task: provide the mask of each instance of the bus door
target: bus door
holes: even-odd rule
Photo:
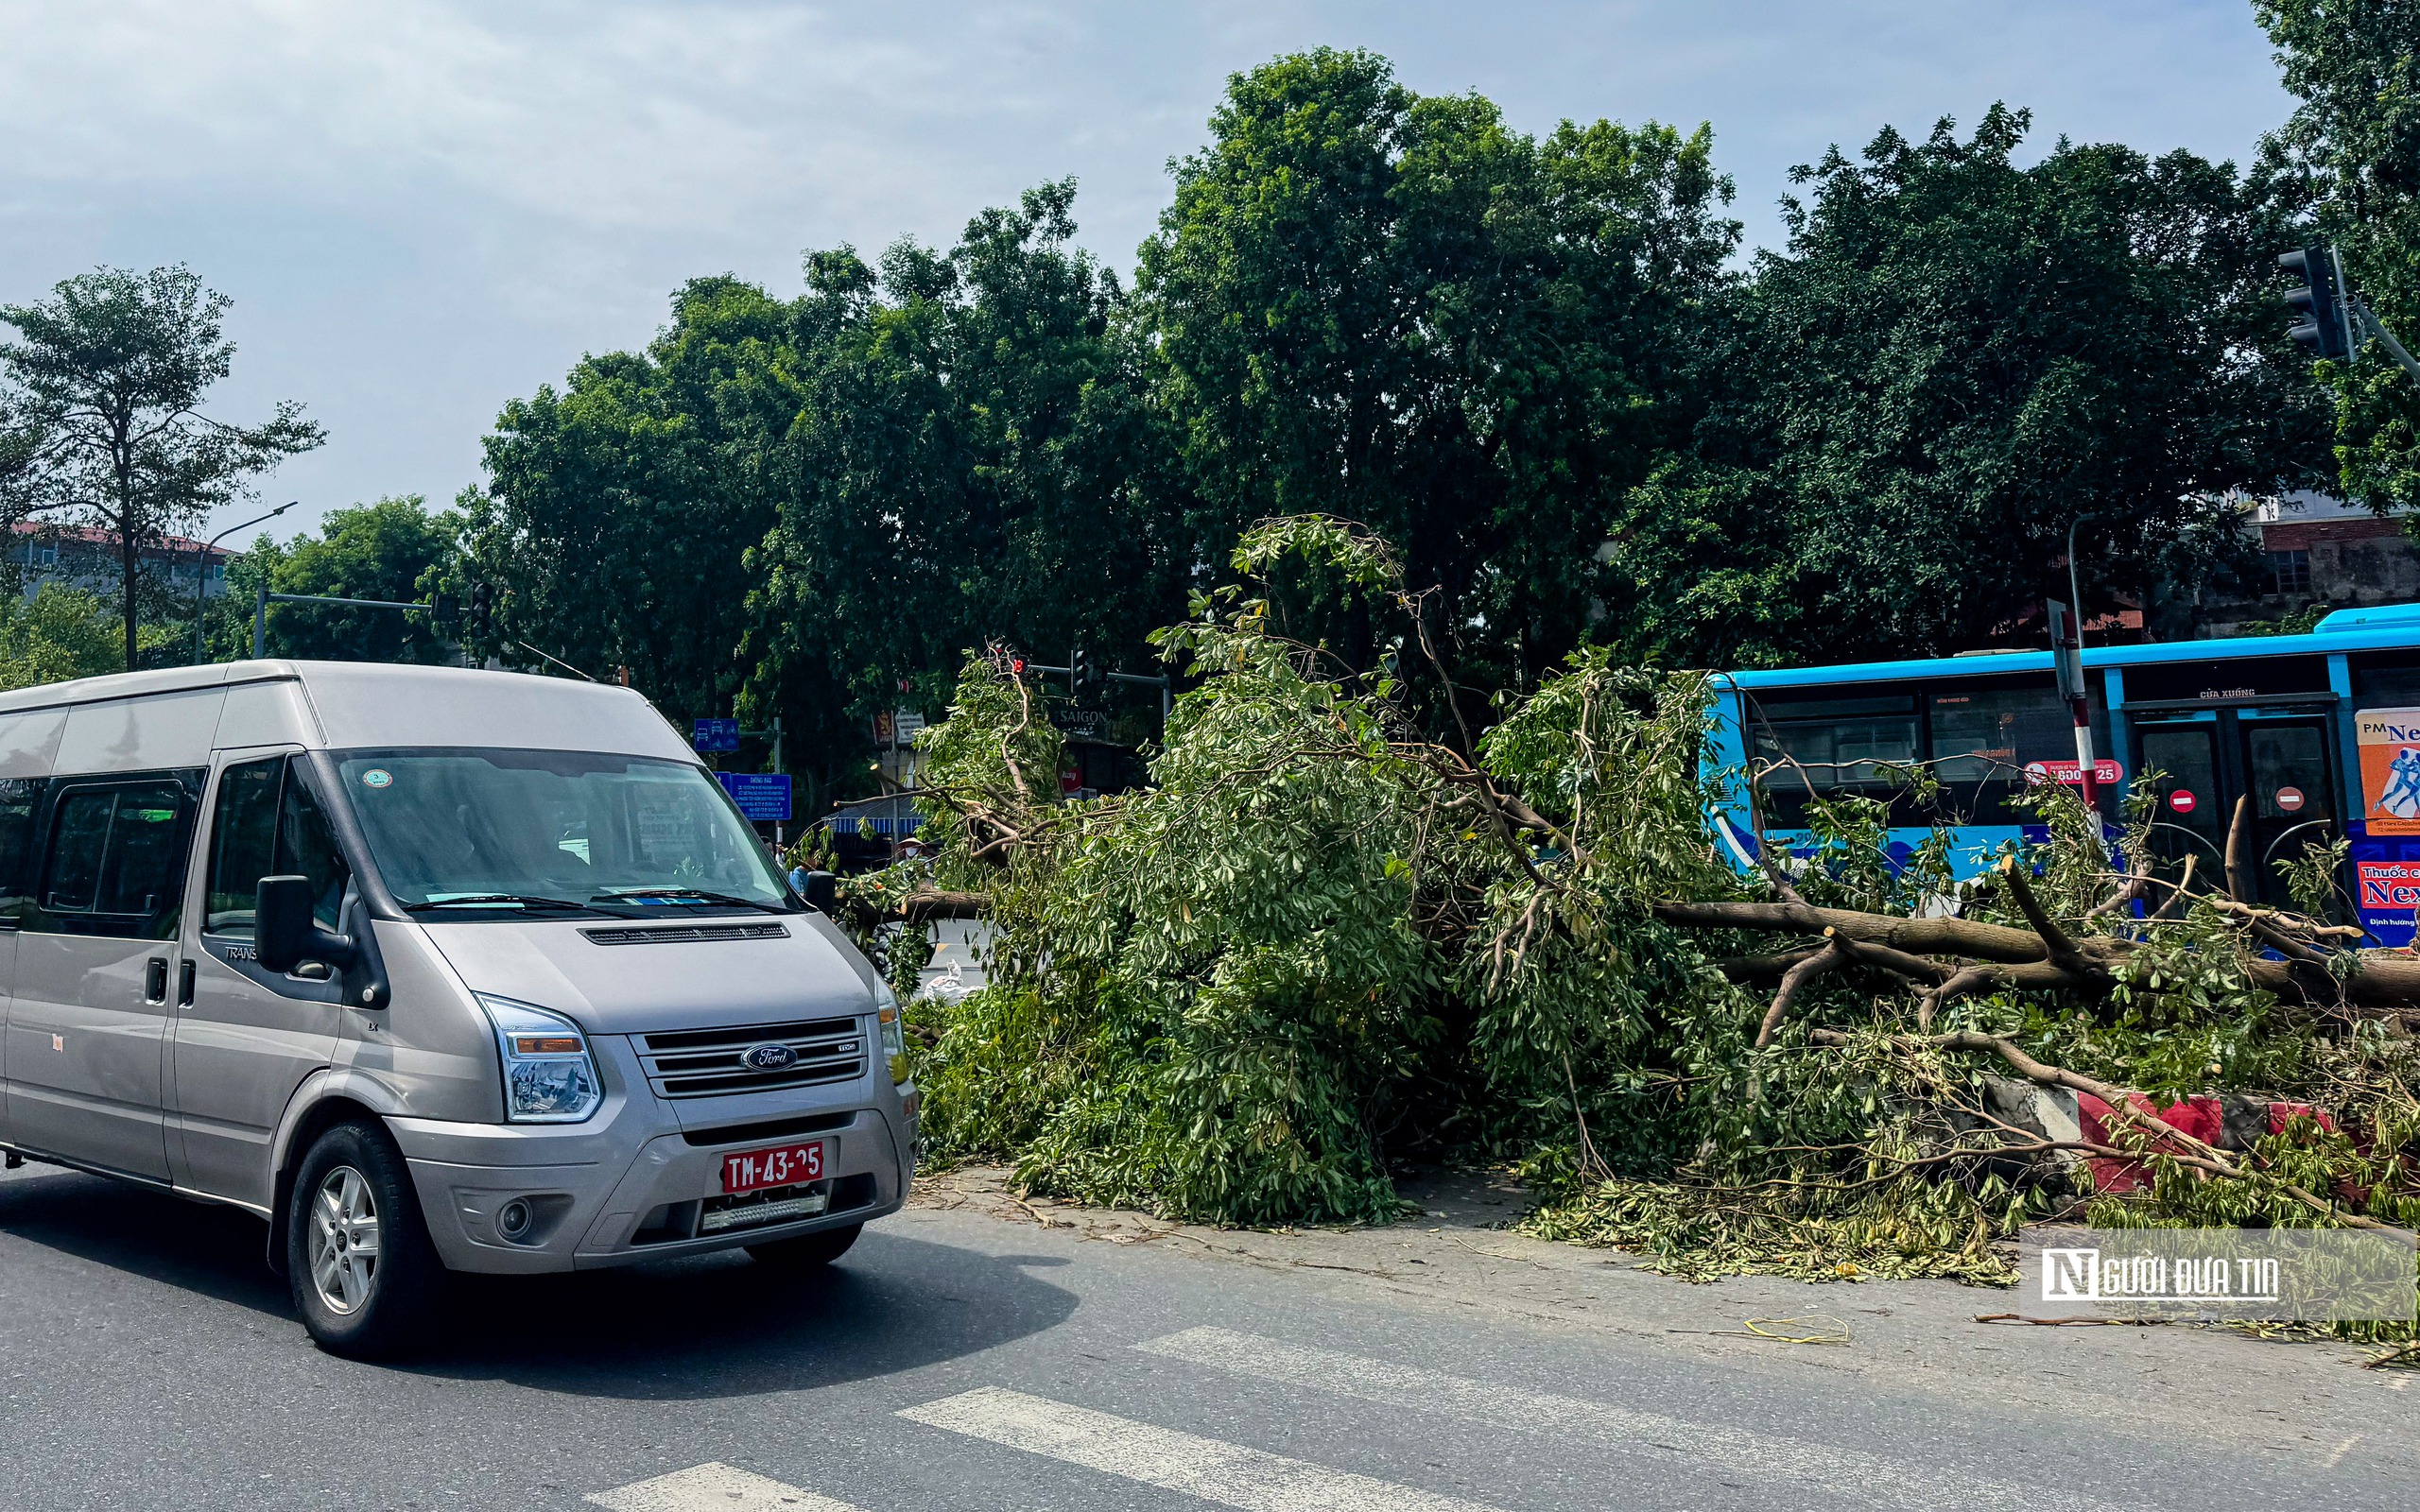
[[[2297,712],[2272,714],[2249,710],[2234,712],[2243,787],[2250,794],[2249,857],[2256,868],[2257,902],[2287,907],[2291,901],[2277,869],[2278,862],[2300,859],[2308,846],[2329,846],[2342,834],[2326,715]]]
[[[2301,856],[2308,845],[2328,845],[2342,833],[2329,753],[2328,719],[2322,713],[2230,709],[2166,717],[2138,716],[2135,731],[2141,771],[2158,773],[2158,801],[2149,836],[2157,874],[2169,882],[2181,882],[2186,859],[2193,857],[2193,889],[2199,891],[2225,888],[2225,849],[2238,801],[2249,798],[2246,862],[2255,902],[2284,906],[2290,902],[2275,864]]]
[[[2155,720],[2136,717],[2135,741],[2139,772],[2156,777],[2158,799],[2147,835],[2156,875],[2174,885],[2187,883],[2187,862],[2191,861],[2190,886],[2198,892],[2224,887],[2224,834],[2231,812],[2221,782],[2221,753],[2218,717],[2214,711]]]

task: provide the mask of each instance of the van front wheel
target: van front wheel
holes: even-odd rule
[[[285,1255],[295,1306],[315,1343],[335,1354],[367,1358],[393,1353],[413,1337],[436,1308],[444,1273],[425,1228],[403,1158],[384,1129],[349,1122],[328,1129],[313,1143],[298,1170],[285,1215]]]

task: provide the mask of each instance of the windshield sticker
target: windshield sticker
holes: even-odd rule
[[[360,780],[363,785],[374,789],[383,789],[390,785],[393,780],[391,774],[386,769],[372,767],[362,773]]]

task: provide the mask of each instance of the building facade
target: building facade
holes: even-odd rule
[[[114,594],[119,589],[122,567],[117,537],[94,527],[22,523],[15,526],[15,542],[9,554],[20,572],[23,595],[31,599],[45,582],[97,594]],[[142,573],[190,599],[198,583],[203,599],[218,597],[226,591],[226,565],[237,553],[180,536],[166,536],[139,548]]]
[[[2306,490],[2256,502],[2250,522],[2258,534],[2263,566],[2256,580],[2204,605],[2203,635],[2224,637],[2308,611],[2420,601],[2420,546],[2399,518],[2381,518],[2365,508]]]

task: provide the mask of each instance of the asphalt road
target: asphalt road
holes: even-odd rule
[[[0,1178],[0,1491],[9,1508],[585,1508],[824,1512],[993,1508],[1562,1512],[1609,1508],[2411,1506],[2420,1396],[2333,1351],[2281,1348],[2190,1330],[1979,1328],[1995,1297],[1940,1285],[1808,1288],[1764,1280],[1699,1289],[1478,1228],[1484,1207],[1361,1235],[1229,1236],[1024,1211],[974,1183],[882,1223],[823,1278],[783,1285],[737,1257],[469,1288],[421,1360],[403,1367],[356,1365],[314,1350],[263,1263],[254,1220],[37,1166]],[[1855,1336],[1840,1347],[1777,1345],[1741,1332],[1742,1316],[1835,1310]]]

